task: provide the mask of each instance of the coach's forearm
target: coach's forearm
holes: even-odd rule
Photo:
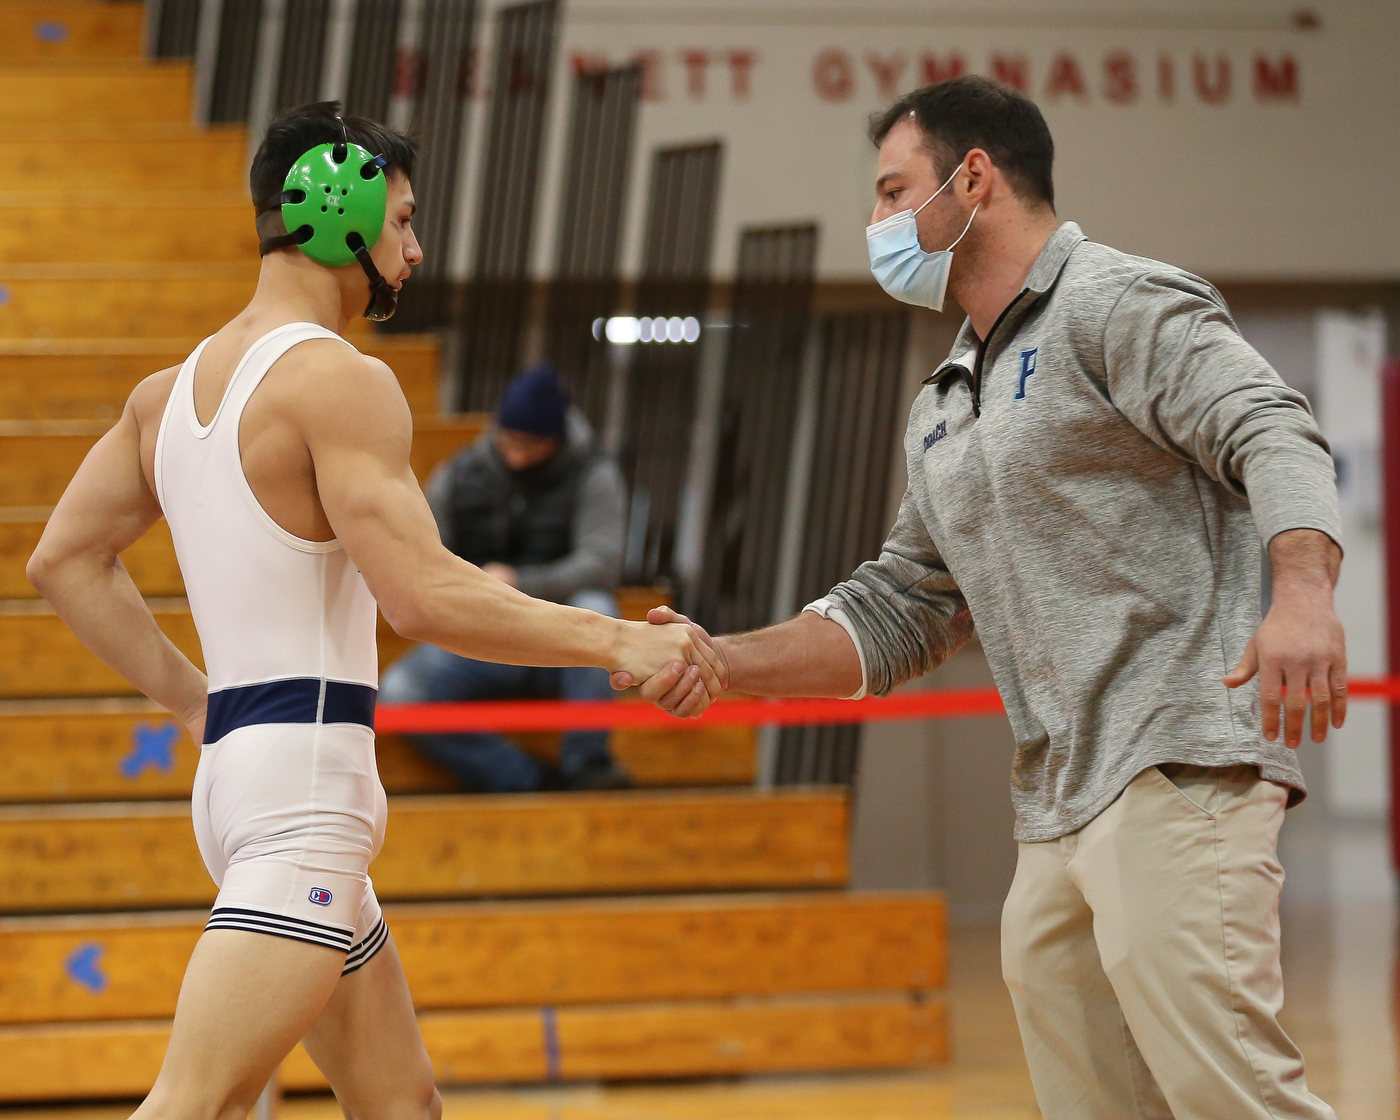
[[[1339,576],[1342,554],[1340,547],[1325,533],[1312,529],[1295,529],[1277,533],[1268,544],[1273,597],[1297,596],[1324,599],[1329,602]]]
[[[789,621],[758,631],[720,637],[714,640],[728,664],[729,689],[758,696],[846,698],[856,694],[863,684],[859,655],[848,633],[840,624],[807,611]]]
[[[28,578],[86,647],[141,692],[186,722],[201,717],[207,694],[207,678],[163,633],[121,561],[83,555],[54,559],[46,555],[41,547],[28,565]]]

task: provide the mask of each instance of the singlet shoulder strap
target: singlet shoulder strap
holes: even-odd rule
[[[340,335],[318,324],[308,323],[291,323],[275,329],[261,338],[251,346],[235,371],[226,390],[226,398],[220,409],[221,416],[227,417],[223,427],[234,434],[232,438],[236,441],[240,418],[246,404],[271,368],[288,351],[302,342],[317,339],[327,339],[340,342],[351,348],[356,348]]]
[[[173,417],[181,417],[187,408],[193,409],[192,382],[199,358],[213,336],[209,336],[201,341],[180,367],[163,410],[158,432],[154,460],[154,472],[157,502],[165,508],[163,469],[167,436]]]

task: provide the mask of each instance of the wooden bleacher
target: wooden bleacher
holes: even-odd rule
[[[0,140],[0,159],[13,170],[0,194],[0,878],[0,1103],[141,1096],[152,1084],[166,1044],[179,982],[214,890],[194,848],[188,799],[199,752],[180,726],[95,660],[35,595],[22,568],[67,480],[142,376],[183,360],[198,339],[244,305],[257,275],[250,207],[242,179],[247,139],[240,129],[190,126],[190,67],[140,61],[141,6],[120,0],[0,0],[0,97],[18,119]],[[431,1056],[442,1084],[917,1067],[944,1060],[944,911],[939,895],[849,892],[847,791],[842,789],[755,790],[755,739],[751,729],[675,726],[614,732],[613,750],[643,788],[616,793],[470,796],[397,736],[378,737],[378,765],[392,804],[385,848],[372,869],[409,976]],[[355,342],[395,368],[415,415],[414,468],[420,479],[480,432],[484,418],[439,416],[435,340],[372,334],[360,324]],[[165,629],[196,660],[200,654],[167,530],[162,522],[122,558]],[[300,1048],[279,1075],[288,1090],[325,1087]],[[640,619],[657,595],[642,588],[623,597],[625,614]],[[407,644],[381,626],[381,663],[397,657]],[[527,748],[547,755],[556,736],[528,736]]]

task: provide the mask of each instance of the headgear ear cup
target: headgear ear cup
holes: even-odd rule
[[[387,206],[387,181],[384,171],[385,159],[356,144],[344,141],[319,145],[302,155],[289,170],[278,198],[265,200],[258,213],[280,208],[288,234],[267,238],[260,243],[261,254],[289,245],[296,245],[312,260],[329,268],[359,263],[370,281],[371,297],[363,316],[379,322],[390,317],[396,309],[397,293],[378,271],[369,252],[382,233]]]

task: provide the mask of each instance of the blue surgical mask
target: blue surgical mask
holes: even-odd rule
[[[907,209],[867,227],[867,239],[872,273],[884,291],[900,301],[938,311],[942,310],[954,247],[965,237],[980,206],[975,207],[963,232],[947,249],[927,252],[920,248],[916,215],[950,184],[962,168],[961,163],[947,181],[916,210]]]

